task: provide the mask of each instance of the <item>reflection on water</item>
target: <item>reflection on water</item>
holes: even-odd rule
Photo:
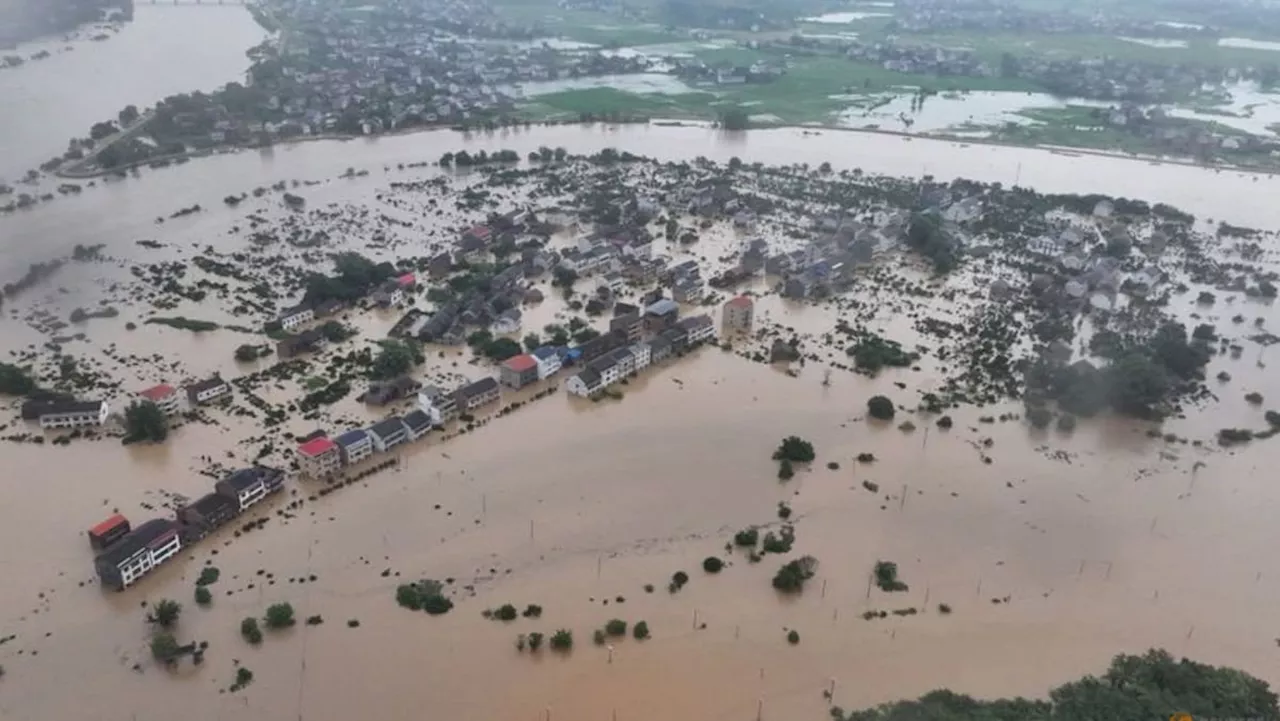
[[[1184,40],[1174,39],[1146,38],[1140,38],[1126,37],[1120,36],[1120,40],[1156,48],[1184,48],[1188,47],[1188,42]]]
[[[574,90],[594,88],[613,88],[623,92],[644,93],[679,94],[693,92],[694,88],[686,84],[675,76],[663,73],[637,73],[632,74],[597,76],[547,81],[528,82],[515,86],[516,90],[529,97]]]

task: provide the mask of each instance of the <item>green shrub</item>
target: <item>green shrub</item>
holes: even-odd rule
[[[777,476],[779,480],[784,481],[790,480],[795,474],[792,461],[783,459],[780,464]]]
[[[281,629],[290,627],[295,625],[294,610],[290,603],[285,602],[274,604],[268,607],[264,619],[266,626],[271,629]]]
[[[493,613],[493,617],[502,621],[514,621],[518,616],[518,612],[515,606],[511,604],[504,604]]]
[[[155,660],[163,663],[170,663],[176,659],[178,653],[179,645],[172,633],[164,632],[158,632],[152,636],[149,644],[152,655]]]
[[[952,608],[948,604],[944,603],[940,603],[938,606],[938,610],[940,614],[944,615],[948,615],[952,612]]]
[[[644,640],[649,638],[650,634],[648,625],[646,621],[641,621],[634,624],[632,631],[633,633],[633,637],[638,640]]]
[[[874,568],[875,583],[882,591],[889,592],[904,592],[908,590],[908,585],[898,579],[898,568],[896,563],[888,561],[877,561]]]
[[[595,645],[600,646],[604,645],[607,640],[606,632],[602,629],[595,629],[593,632],[593,641]]]
[[[536,604],[529,604],[522,613],[522,616],[526,618],[539,618],[541,615],[543,610],[541,606]]]
[[[626,621],[619,619],[612,619],[606,623],[604,631],[610,636],[616,637],[625,636],[628,625]]]
[[[781,528],[778,534],[770,532],[765,535],[762,545],[762,553],[768,553],[783,554],[790,551],[794,543],[795,536],[793,527],[788,525]]]
[[[893,419],[896,411],[895,407],[892,401],[887,397],[878,395],[869,399],[867,405],[869,415],[873,418],[881,420],[888,421]]]
[[[573,639],[572,632],[566,629],[560,629],[551,635],[549,642],[550,649],[558,651],[565,652],[571,649],[573,644]]]
[[[240,628],[240,632],[243,638],[248,642],[255,645],[261,643],[263,636],[256,618],[252,617],[247,617],[242,622]]]
[[[813,576],[817,566],[817,560],[811,556],[805,556],[787,563],[782,566],[772,580],[773,587],[779,591],[794,593],[801,591],[805,582]]]
[[[201,606],[208,606],[212,601],[212,595],[208,588],[201,586],[196,586],[194,594],[194,599],[197,604]]]
[[[422,602],[422,609],[430,615],[441,615],[446,613],[453,608],[453,602],[446,597],[437,594],[423,597]]]
[[[813,445],[809,442],[797,436],[790,436],[783,439],[783,440],[773,454],[773,460],[799,462],[812,462],[816,457]]]
[[[415,584],[403,584],[397,587],[396,596],[397,603],[401,606],[415,611],[422,609],[422,598]]]
[[[152,612],[148,617],[148,621],[162,628],[167,629],[171,628],[177,623],[181,610],[181,605],[176,601],[169,599],[162,599],[154,605]]]
[[[538,651],[543,643],[544,636],[541,632],[533,632],[528,635],[527,639],[529,648],[532,651]]]
[[[734,545],[741,547],[753,547],[757,544],[759,537],[758,529],[753,527],[736,532],[734,539]]]
[[[705,572],[713,574],[719,573],[723,569],[724,565],[723,561],[717,557],[713,556],[705,558],[702,565]]]
[[[673,574],[672,579],[668,586],[669,592],[674,593],[683,588],[687,583],[689,579],[688,574],[682,571],[679,571]]]
[[[790,644],[795,645],[800,642],[800,637],[799,633],[795,630],[790,630],[787,635],[787,639]]]
[[[220,572],[219,568],[211,566],[206,566],[201,571],[196,583],[197,586],[205,586],[214,584],[220,579]]]

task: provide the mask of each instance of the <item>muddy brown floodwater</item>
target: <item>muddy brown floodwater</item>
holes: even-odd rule
[[[1020,423],[978,423],[1015,407],[962,408],[947,432],[920,418],[913,434],[863,419],[866,397],[884,392],[906,403],[931,380],[906,370],[871,379],[837,373],[827,387],[816,363],[794,377],[709,347],[627,385],[623,401],[593,404],[557,394],[446,443],[434,437],[403,452],[401,466],[279,516],[285,497],[254,513],[272,520],[238,539],[226,528],[122,594],[101,592],[82,531],[116,508],[141,521],[168,491],[196,496],[210,484],[194,472],[201,455],[242,457],[251,427],[187,425],[159,448],[124,448],[112,442],[2,447],[0,534],[5,582],[0,585],[0,645],[0,718],[168,720],[178,708],[189,719],[409,720],[429,716],[495,720],[694,719],[826,719],[825,688],[846,710],[944,687],[978,695],[1042,695],[1053,685],[1104,667],[1112,655],[1157,646],[1280,681],[1280,569],[1273,564],[1280,488],[1272,479],[1280,444],[1261,440],[1232,453],[1151,439],[1144,426],[1111,419],[1085,423],[1072,435],[1032,432]],[[221,197],[282,179],[332,178],[351,165],[372,175],[305,191],[310,199],[364,202],[390,181],[382,166],[431,159],[458,147],[529,150],[545,144],[584,153],[608,146],[666,158],[715,157],[767,162],[821,162],[885,173],[1014,181],[1048,191],[1108,193],[1168,202],[1198,215],[1271,230],[1280,226],[1271,177],[1126,161],[853,134],[777,130],[728,139],[705,128],[561,128],[469,136],[443,132],[352,142],[319,142],[205,159],[101,187],[0,221],[0,267],[9,275],[82,244],[103,243],[111,256],[134,260],[141,237],[192,247],[230,243],[225,230],[244,214],[222,207]],[[782,560],[723,553],[735,529],[774,522],[779,501],[792,505],[797,552],[819,558],[818,575],[797,598],[780,598],[768,583]],[[242,339],[227,330],[201,337],[147,326],[126,337],[121,316],[90,335],[138,352],[164,352],[203,372],[236,372],[230,352]],[[1280,398],[1280,381],[1260,362],[1215,356],[1206,373],[1229,368],[1236,379],[1220,405],[1166,425],[1181,436],[1209,437],[1243,407],[1243,388]],[[177,635],[211,643],[203,665],[166,672],[150,661],[142,603],[167,597],[185,603]],[[401,609],[393,602],[396,584],[425,577],[455,579],[456,608],[440,618]],[[321,614],[325,623],[272,633],[255,649],[238,638],[239,621],[278,601],[292,602],[299,618]],[[53,305],[74,308],[103,284],[100,266],[72,266],[30,293]],[[790,433],[814,442],[819,459],[780,485],[768,454]],[[591,631],[613,617],[649,623],[651,640],[619,639],[612,654],[591,644]],[[775,321],[821,331],[830,327],[830,312],[769,300],[760,309]],[[572,629],[572,654],[516,652],[517,634]],[[877,559],[894,560],[909,592],[868,591],[868,573]],[[190,602],[194,579],[209,560],[223,572],[208,610]],[[540,620],[486,621],[480,611],[507,603],[544,606]],[[8,349],[42,341],[18,320],[5,316],[0,333]],[[195,203],[208,211],[155,226],[154,217]],[[229,694],[236,660],[255,673],[251,686]],[[920,615],[865,621],[864,611],[910,608]],[[702,572],[702,559],[714,553],[731,564],[715,577]],[[677,595],[665,591],[671,574],[683,569],[692,579]],[[1251,303],[1246,314],[1277,322],[1273,308]],[[290,493],[311,495],[310,482],[289,480]],[[876,464],[854,462],[861,452],[874,452]]]

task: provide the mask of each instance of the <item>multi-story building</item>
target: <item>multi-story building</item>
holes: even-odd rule
[[[634,372],[639,373],[649,366],[651,362],[651,348],[649,344],[644,342],[640,342],[632,345],[629,349],[631,355],[633,359],[634,368]]]
[[[643,337],[644,329],[644,320],[638,309],[617,315],[610,320],[610,330],[623,333],[628,343],[635,343]]]
[[[457,395],[453,393],[447,393],[435,386],[428,386],[420,391],[418,395],[419,407],[427,413],[437,427],[455,418],[459,415]]]
[[[160,384],[142,391],[138,394],[141,399],[155,404],[161,411],[167,415],[175,414],[180,408],[180,397],[176,389],[167,384]]]
[[[566,388],[570,394],[584,397],[589,396],[604,388],[600,374],[591,368],[587,368],[570,377],[566,383]]]
[[[314,311],[311,307],[304,305],[300,305],[284,310],[277,320],[283,330],[290,331],[315,319],[315,315]]]
[[[492,377],[486,377],[462,387],[455,392],[458,409],[462,412],[468,412],[485,404],[497,401],[500,397],[500,389],[498,381]]]
[[[537,381],[539,377],[537,360],[531,354],[521,354],[504,361],[500,370],[500,375],[502,384],[514,389],[518,389]]]
[[[679,305],[673,300],[664,298],[656,301],[645,308],[644,319],[645,328],[651,332],[657,332],[668,327],[675,322],[679,314]]]
[[[181,539],[176,523],[165,519],[154,519],[144,523],[124,536],[114,545],[95,558],[95,567],[104,586],[118,590],[123,590],[164,562],[176,555],[181,549]]]
[[[753,323],[753,302],[751,298],[746,296],[739,296],[726,302],[723,307],[722,316],[722,322],[726,332],[739,332],[750,333]]]
[[[559,349],[552,346],[545,346],[535,349],[531,354],[537,364],[538,379],[545,379],[556,373],[561,369],[562,361]]]
[[[600,375],[601,383],[602,387],[607,387],[617,382],[621,378],[620,369],[617,361],[611,354],[596,359],[587,364],[589,369],[593,370]]]
[[[235,501],[241,513],[262,500],[268,495],[281,489],[283,481],[283,473],[279,470],[256,466],[255,467],[237,470],[215,484],[216,491]]]
[[[619,379],[628,377],[635,373],[635,360],[629,347],[624,347],[611,352],[609,357],[616,365]]]
[[[687,341],[690,345],[714,339],[715,335],[714,323],[708,315],[704,314],[681,319],[677,325],[687,333]]]
[[[409,441],[415,441],[428,433],[435,425],[432,419],[428,413],[421,409],[416,409],[406,414],[402,419],[404,425],[406,429]]]
[[[177,512],[177,520],[189,529],[193,529],[198,536],[202,537],[233,520],[240,513],[237,501],[215,492],[206,495],[195,501],[180,508]]]
[[[398,445],[408,441],[408,430],[399,416],[393,416],[375,424],[368,429],[368,433],[375,448],[380,452],[385,452]]]
[[[41,427],[47,429],[76,428],[102,425],[108,417],[108,405],[103,401],[54,401],[42,406],[38,418]]]
[[[370,456],[374,450],[373,442],[368,433],[363,429],[356,429],[341,434],[334,440],[339,449],[340,455],[343,463],[348,466],[357,463]]]
[[[328,438],[321,436],[300,444],[297,449],[299,464],[302,473],[313,478],[325,477],[337,472],[341,468],[342,462],[341,452],[337,444]]]
[[[115,514],[91,528],[88,532],[89,539],[91,547],[97,550],[103,550],[112,545],[130,532],[131,527],[127,519],[122,514]]]
[[[203,404],[231,394],[231,386],[217,375],[216,375],[208,379],[187,386],[186,391],[189,402],[193,405]]]

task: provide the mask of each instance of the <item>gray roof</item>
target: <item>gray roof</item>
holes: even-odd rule
[[[404,425],[401,419],[397,416],[393,416],[375,424],[369,428],[369,433],[385,439],[397,433],[405,431]]]
[[[463,397],[471,397],[480,395],[498,389],[498,380],[491,376],[483,378],[458,389],[457,394]]]
[[[252,467],[235,470],[224,479],[231,487],[237,491],[243,491],[262,481],[264,473],[266,469],[259,467]]]
[[[70,400],[66,401],[51,401],[40,409],[39,416],[60,414],[83,413],[98,413],[102,411],[103,401],[81,401]]]
[[[651,315],[665,315],[673,313],[678,313],[679,305],[674,300],[664,298],[648,306],[645,310],[646,314]]]
[[[334,442],[343,447],[349,447],[362,442],[368,439],[368,434],[366,430],[362,429],[356,429],[343,433],[335,438]]]
[[[599,373],[591,368],[587,368],[579,372],[578,376],[588,388],[599,385],[601,382],[601,377]]]
[[[404,424],[412,430],[417,431],[430,428],[432,424],[429,416],[423,411],[419,409],[406,414],[402,419]]]
[[[98,563],[106,562],[114,566],[118,566],[158,539],[171,532],[176,532],[177,528],[175,523],[166,519],[152,519],[142,524],[124,536],[113,546],[98,556]]]

